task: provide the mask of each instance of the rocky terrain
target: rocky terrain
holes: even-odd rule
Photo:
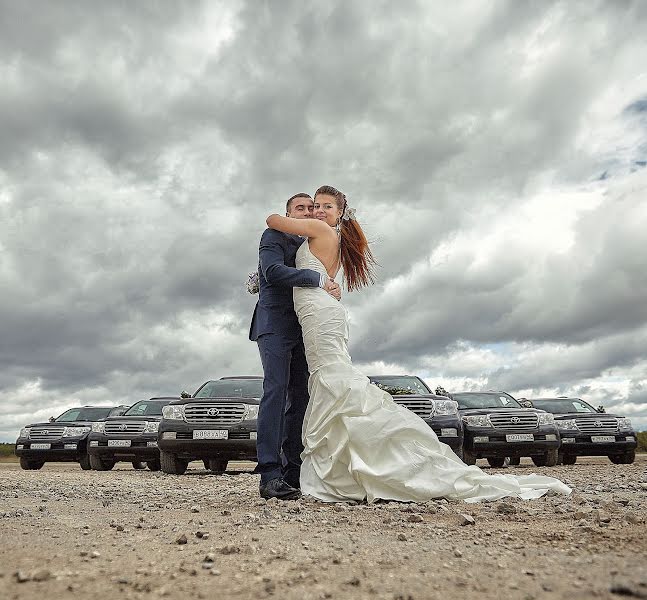
[[[647,456],[641,455],[634,465],[612,465],[605,459],[586,459],[575,465],[540,469],[523,460],[521,467],[504,470],[516,474],[535,472],[559,477],[575,489],[571,497],[549,496],[533,501],[508,500],[476,505],[439,500],[421,504],[327,505],[305,498],[295,502],[264,501],[257,496],[258,477],[250,473],[251,464],[231,464],[227,476],[211,475],[194,462],[185,477],[135,470],[123,463],[110,472],[82,472],[77,465],[48,464],[40,471],[21,471],[17,464],[0,463],[0,598],[13,599],[72,598],[276,598],[303,599],[354,598],[404,600],[468,598],[544,599],[647,598]]]

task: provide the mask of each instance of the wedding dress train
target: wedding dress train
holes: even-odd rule
[[[395,403],[390,395],[374,385],[353,366],[348,351],[348,320],[345,306],[320,288],[294,288],[295,309],[303,331],[303,337],[310,374],[309,383],[310,400],[304,420],[301,477],[302,492],[327,502],[373,500],[422,501],[440,497],[475,502],[514,496],[525,499],[538,498],[551,490],[568,495],[571,489],[558,479],[533,474],[522,476],[485,474],[478,466],[466,466],[445,443],[440,442],[430,427],[414,413]],[[322,263],[312,254],[307,241],[297,251],[296,266],[326,273]]]

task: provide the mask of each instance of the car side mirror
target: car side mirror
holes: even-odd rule
[[[48,420],[51,424],[51,422],[55,422],[55,417],[51,416],[50,416]]]
[[[523,400],[519,402],[523,407],[528,408],[533,408],[533,405],[531,401],[527,400]]]
[[[596,410],[599,413],[605,413],[606,411],[604,407],[604,406],[601,405],[597,407]]]
[[[184,390],[180,393],[180,397],[183,398],[191,398],[192,396],[192,395]]]

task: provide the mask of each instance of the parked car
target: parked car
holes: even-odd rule
[[[140,401],[131,406],[122,416],[113,416],[92,424],[92,430],[88,437],[88,452],[92,469],[99,471],[111,470],[117,462],[122,461],[131,462],[135,469],[148,467],[151,471],[160,471],[160,458],[157,440],[159,424],[162,418],[162,408],[177,397],[161,397]]]
[[[191,460],[202,460],[211,471],[218,473],[225,471],[229,460],[256,460],[257,417],[259,404],[263,389],[262,377],[240,376],[207,381],[190,398],[178,398],[162,408],[163,416],[159,427],[158,440],[162,472],[174,474],[184,474]]]
[[[561,436],[560,461],[567,465],[575,464],[578,456],[607,456],[614,464],[630,464],[634,462],[637,443],[637,436],[629,418],[607,413],[595,408],[580,398],[559,397],[555,398],[541,398],[526,400],[536,408],[552,413]]]
[[[560,441],[559,432],[554,422],[554,417],[551,413],[533,408],[525,408],[512,396],[505,392],[486,391],[488,392],[464,392],[452,394],[452,398],[458,402],[458,411],[462,418],[464,427],[463,459],[466,464],[474,464],[478,458],[485,458],[492,467],[503,467],[508,456],[510,464],[518,465],[522,456],[530,456],[536,466],[553,466],[557,464]]]
[[[67,410],[57,418],[52,417],[49,421],[27,425],[21,429],[15,447],[15,453],[20,459],[21,468],[27,470],[38,470],[47,462],[78,462],[83,470],[91,469],[87,448],[87,439],[92,423],[110,416],[122,414],[129,408],[125,405],[110,407],[87,406],[71,408]]]
[[[448,397],[434,394],[420,377],[405,375],[387,376],[381,375],[369,376],[370,381],[391,395],[395,402],[409,409],[423,419],[432,429],[440,441],[450,446],[457,455],[462,457],[463,435],[463,425],[457,409],[457,403]]]

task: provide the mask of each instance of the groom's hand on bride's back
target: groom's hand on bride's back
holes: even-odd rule
[[[324,285],[324,290],[332,296],[339,301],[341,298],[341,289],[340,285],[333,280],[329,278]]]

